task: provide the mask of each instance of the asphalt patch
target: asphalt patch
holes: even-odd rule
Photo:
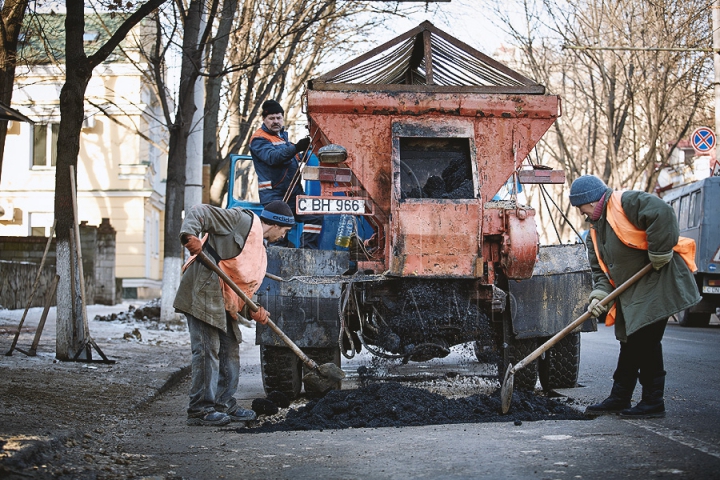
[[[405,386],[396,382],[369,384],[358,389],[330,391],[325,397],[313,400],[298,409],[290,409],[283,420],[275,422],[267,421],[250,428],[237,429],[237,433],[264,433],[282,431],[302,431],[331,429],[399,427],[467,423],[513,422],[517,425],[525,421],[554,420],[584,420],[591,419],[577,410],[552,399],[529,392],[514,392],[509,412],[503,416],[501,412],[500,390],[490,395],[479,394],[454,399],[419,388]]]

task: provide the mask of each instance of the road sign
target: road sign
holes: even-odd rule
[[[719,162],[716,158],[714,165],[711,169],[711,176],[718,177],[720,177],[720,160]]]
[[[716,146],[716,137],[714,132],[709,127],[699,127],[691,134],[691,143],[696,153],[700,155],[707,154]]]

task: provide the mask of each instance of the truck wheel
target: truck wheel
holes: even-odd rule
[[[580,360],[580,351],[581,337],[579,332],[570,334],[560,340],[539,359],[539,363],[538,370],[540,382],[544,390],[550,390],[556,388],[574,388],[577,384]]]
[[[500,382],[502,383],[509,364],[515,365],[534,351],[537,347],[537,342],[535,338],[521,340],[512,338],[505,341],[507,345],[499,359],[498,364],[498,373]],[[538,376],[537,362],[533,362],[528,365],[514,374],[513,390],[533,391],[536,385]]]
[[[302,363],[297,356],[289,348],[260,345],[261,370],[264,389],[266,396],[274,391],[278,391],[282,393],[291,400],[297,398],[300,393],[302,385]]]
[[[706,327],[710,324],[711,313],[707,312],[690,312],[689,310],[685,310],[680,312],[675,315],[678,322],[681,326],[686,327]]]
[[[321,348],[303,348],[304,353],[319,365],[329,363],[333,363],[339,367],[341,366],[340,353],[340,349],[337,347]],[[310,394],[325,393],[316,391],[306,383],[304,383],[306,393]],[[332,390],[340,390],[343,382],[339,381],[332,385]],[[310,371],[301,361],[303,375],[309,373]]]
[[[489,363],[493,364],[498,362],[498,356],[497,352],[492,345],[487,345],[484,343],[476,340],[473,344],[473,348],[475,356],[479,363]]]

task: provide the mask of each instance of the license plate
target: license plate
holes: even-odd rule
[[[366,203],[364,199],[355,199],[347,197],[329,196],[331,197],[320,197],[298,196],[296,202],[296,210],[298,214],[345,214],[362,215],[366,214]]]
[[[703,286],[703,293],[720,294],[720,287],[707,286]]]

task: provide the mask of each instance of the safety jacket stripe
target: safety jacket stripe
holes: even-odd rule
[[[272,135],[266,132],[260,127],[251,137],[250,142],[256,138],[262,138],[266,140],[274,145],[284,145],[288,143],[282,138],[276,135]]]
[[[316,234],[317,234],[321,233],[322,225],[304,224],[303,229],[303,233]]]

